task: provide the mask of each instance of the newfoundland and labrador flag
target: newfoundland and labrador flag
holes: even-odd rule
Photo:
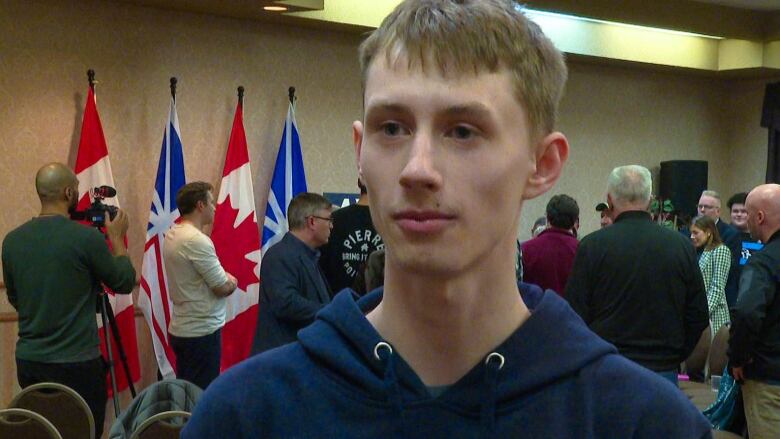
[[[238,286],[234,293],[227,297],[227,308],[226,323],[222,331],[222,345],[221,370],[225,370],[249,356],[254,335],[258,313],[260,241],[247,143],[243,122],[243,106],[240,99],[235,114],[224,165],[211,237],[221,264],[226,271],[236,277]]]
[[[142,310],[149,327],[160,374],[165,378],[175,378],[175,356],[170,345],[167,331],[172,309],[172,302],[168,292],[168,286],[164,265],[162,248],[165,233],[176,221],[180,217],[176,202],[176,193],[185,183],[183,152],[175,101],[172,97],[170,105],[169,115],[164,134],[149,218],[142,269],[141,288],[139,296],[139,306]]]
[[[288,230],[287,211],[290,202],[295,195],[307,191],[300,141],[295,119],[293,102],[289,105],[279,150],[276,161],[267,203],[262,240],[262,247],[264,252],[283,237]]]
[[[80,212],[89,207],[92,201],[91,196],[92,189],[104,185],[115,187],[110,164],[107,147],[99,115],[97,111],[94,90],[90,87],[88,93],[83,119],[75,168],[75,172],[79,181],[79,202],[77,208]],[[140,377],[139,359],[136,335],[132,294],[116,295],[109,290],[109,300],[117,325],[121,341],[126,355],[132,381],[136,382]],[[120,359],[117,343],[112,338],[111,343],[116,370],[117,390],[122,391],[128,387],[124,366]],[[101,348],[104,358],[108,358],[102,328],[102,322],[98,315],[98,323]],[[103,203],[119,207],[118,198],[106,198]],[[112,393],[112,386],[108,383],[108,392]]]

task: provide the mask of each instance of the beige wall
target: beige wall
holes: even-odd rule
[[[168,77],[179,77],[178,109],[188,178],[218,183],[235,105],[235,87],[246,86],[245,123],[255,179],[256,200],[261,217],[287,105],[287,86],[298,87],[298,118],[311,191],[353,191],[356,177],[352,155],[350,123],[361,114],[359,75],[356,59],[358,35],[159,10],[111,2],[51,1],[5,1],[0,8],[0,183],[3,190],[0,217],[0,237],[38,212],[31,176],[44,161],[74,162],[85,96],[87,67],[96,69],[98,103],[122,206],[131,214],[130,255],[139,270],[154,178],[168,105]],[[661,73],[635,67],[620,67],[573,63],[567,92],[561,110],[560,127],[571,140],[572,154],[559,185],[546,196],[526,203],[520,237],[527,238],[531,221],[542,213],[551,194],[565,192],[580,200],[583,233],[599,226],[593,206],[602,200],[607,172],[619,164],[638,163],[656,169],[660,161],[676,159],[710,160],[710,186],[727,194],[762,181],[764,171],[766,131],[757,125],[765,81],[712,79],[680,73]],[[2,323],[0,405],[7,401],[13,359],[8,355],[14,326]],[[0,293],[0,312],[9,310],[4,293]]]

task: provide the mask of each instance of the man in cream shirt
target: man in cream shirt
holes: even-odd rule
[[[237,284],[236,278],[225,271],[219,261],[212,241],[203,231],[204,226],[213,223],[215,208],[211,184],[203,182],[192,182],[182,187],[177,193],[176,202],[182,219],[165,234],[163,254],[170,294],[173,304],[173,310],[168,330],[171,346],[176,356],[177,377],[191,382],[204,389],[219,375],[221,352],[221,328],[225,325],[226,307],[225,298],[235,291]]]

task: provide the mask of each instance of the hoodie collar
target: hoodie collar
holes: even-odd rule
[[[587,364],[616,351],[614,347],[593,334],[579,317],[560,296],[550,291],[544,292],[536,285],[520,284],[521,296],[532,315],[501,344],[485,355],[486,359],[494,351],[505,359],[496,396],[496,404],[510,401],[578,371]],[[315,323],[299,332],[299,339],[307,353],[336,379],[358,388],[370,399],[387,400],[384,381],[386,362],[375,356],[374,349],[380,342],[385,342],[364,315],[377,306],[381,300],[383,292],[381,288],[356,301],[348,290],[341,292],[318,314]],[[482,394],[473,390],[483,386],[486,365],[483,360],[439,397],[474,413],[479,413]],[[396,380],[405,400],[431,399],[424,384],[398,353],[393,351]]]

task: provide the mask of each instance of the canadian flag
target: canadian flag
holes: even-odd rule
[[[225,370],[249,356],[254,335],[258,312],[260,244],[248,150],[243,123],[243,114],[242,101],[243,88],[239,88],[239,101],[236,110],[228,146],[211,236],[218,257],[224,269],[236,277],[238,284],[236,291],[227,298],[226,324],[222,332],[222,347],[221,370]]]
[[[105,139],[100,119],[97,111],[94,91],[90,85],[85,108],[75,168],[75,172],[79,181],[79,202],[77,208],[80,212],[89,207],[92,201],[90,192],[93,188],[105,185],[115,187]],[[114,314],[123,348],[126,354],[132,380],[136,382],[140,377],[139,359],[135,326],[132,294],[116,295],[109,290],[109,301]],[[111,344],[116,370],[117,387],[120,392],[128,387],[124,366],[120,359],[117,343],[113,339]],[[103,356],[107,358],[102,322],[98,315],[97,320]],[[102,202],[119,207],[118,198],[107,198]],[[111,393],[110,382],[108,388]]]

